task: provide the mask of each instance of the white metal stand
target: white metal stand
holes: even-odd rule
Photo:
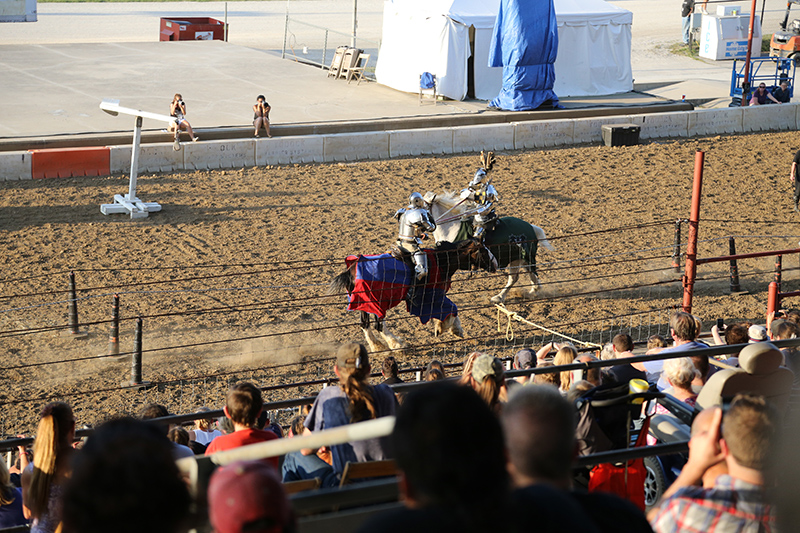
[[[156,114],[119,106],[119,100],[108,100],[104,99],[99,107],[111,115],[116,116],[120,113],[136,116],[132,148],[129,190],[126,195],[118,194],[114,196],[114,204],[101,204],[101,211],[104,215],[125,213],[129,213],[132,219],[146,218],[152,212],[157,212],[161,210],[161,205],[155,202],[143,202],[136,195],[136,190],[138,171],[138,162],[140,149],[142,120],[145,117],[169,123],[174,119],[166,115]]]

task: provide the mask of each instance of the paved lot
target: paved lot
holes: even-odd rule
[[[89,3],[39,4],[39,22],[1,25],[0,31],[0,138],[99,131],[130,130],[124,118],[107,116],[97,108],[103,97],[119,98],[123,105],[165,112],[173,93],[181,92],[188,104],[190,121],[197,127],[246,125],[250,120],[250,109],[256,95],[263,92],[273,106],[273,123],[297,123],[440,114],[485,112],[485,102],[449,102],[443,105],[420,107],[416,96],[401,93],[373,83],[358,85],[327,79],[323,70],[280,58],[283,45],[287,3],[274,1],[228,3],[229,42],[158,43],[159,17],[224,16],[225,3]],[[731,63],[691,59],[669,54],[665,48],[678,40],[680,29],[680,0],[617,0],[613,3],[634,12],[632,61],[635,83],[659,84],[649,91],[671,99],[727,97]],[[347,44],[352,26],[352,2],[339,0],[290,1],[289,50],[301,58],[304,45],[312,55],[322,47],[326,33],[317,27],[329,27],[328,44]],[[358,36],[361,46],[369,48],[380,39],[383,1],[361,0],[358,4]],[[776,28],[784,7],[779,0],[767,0],[764,32]]]

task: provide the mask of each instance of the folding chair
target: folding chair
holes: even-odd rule
[[[345,52],[337,79],[342,78],[348,79],[353,68],[357,65],[359,56],[361,54],[362,50],[355,48],[348,48]]]
[[[332,76],[336,79],[338,79],[344,57],[345,52],[349,48],[346,46],[339,46],[336,50],[327,74],[327,78]]]
[[[355,462],[348,462],[345,467],[341,477],[340,487],[348,484],[351,480],[393,476],[397,474],[397,467],[394,460],[383,460],[379,461]]]
[[[359,55],[358,62],[357,66],[349,69],[348,80],[348,84],[355,77],[358,81],[357,85],[359,85],[362,80],[366,79],[364,74],[365,70],[370,58],[370,54],[363,54],[363,53]]]
[[[423,72],[420,76],[420,89],[419,93],[420,105],[422,105],[424,91],[428,90],[432,90],[432,94],[433,104],[436,105],[437,101],[437,80],[436,75],[428,72]]]

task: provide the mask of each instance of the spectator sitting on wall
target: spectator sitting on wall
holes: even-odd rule
[[[780,82],[779,87],[774,90],[773,95],[780,103],[789,103],[791,99],[788,82],[784,80]]]
[[[381,384],[389,385],[399,383],[403,383],[403,380],[398,377],[398,366],[396,360],[393,356],[389,356],[384,359],[381,372],[384,379]]]
[[[395,452],[404,507],[377,515],[367,520],[358,531],[365,533],[405,533],[411,531],[416,533],[461,532],[465,533],[506,532],[510,509],[508,505],[509,484],[504,462],[503,440],[499,422],[485,402],[470,388],[443,381],[410,392],[398,413],[391,439]]]
[[[325,488],[338,486],[339,481],[331,466],[320,458],[315,454],[305,455],[298,451],[286,453],[282,466],[282,478],[283,482],[306,480],[310,479],[319,478],[321,482],[321,487]],[[287,437],[291,438],[304,435],[304,416],[298,414],[292,421]]]
[[[54,533],[62,519],[62,502],[64,486],[72,471],[73,444],[75,428],[74,416],[70,406],[62,402],[53,402],[45,406],[41,412],[33,452],[33,462],[27,466],[22,476],[23,511],[27,519],[32,517],[31,533]]]
[[[304,423],[305,427],[304,434],[382,417],[395,415],[397,401],[392,389],[385,385],[370,386],[367,381],[370,374],[370,366],[367,350],[363,345],[356,343],[349,343],[341,346],[337,351],[334,371],[339,380],[339,385],[324,388],[315,399],[313,406]],[[359,462],[392,459],[386,437],[350,442],[331,446],[332,465],[337,475],[341,476],[347,462]],[[316,453],[316,449],[305,449],[301,452],[308,455]]]
[[[175,142],[179,141],[180,135],[180,131],[184,130],[188,132],[193,142],[199,141],[199,137],[195,136],[192,127],[185,117],[186,113],[186,105],[182,98],[181,94],[176,93],[170,105],[170,115],[174,118],[168,125],[168,130],[174,133]]]
[[[632,504],[613,495],[599,492],[585,493],[571,490],[574,464],[577,453],[575,408],[556,391],[549,387],[518,387],[511,396],[503,412],[501,421],[505,436],[507,465],[515,490],[512,494],[512,508],[521,510],[516,516],[520,524],[519,531],[534,531],[547,533],[564,532],[651,532],[650,528],[642,512]]]
[[[775,531],[775,507],[770,505],[765,496],[765,471],[777,440],[778,417],[774,408],[761,396],[738,394],[723,417],[722,409],[713,408],[713,416],[708,431],[693,435],[689,444],[689,459],[676,480],[665,493],[659,505],[650,511],[651,522],[656,533],[682,531],[703,531],[709,533],[733,531]],[[711,489],[697,487],[707,470],[721,461],[726,463],[729,474],[718,476]]]
[[[145,421],[159,419],[170,416],[168,411],[165,406],[158,404],[148,404],[139,412],[139,419]],[[194,452],[188,446],[172,441],[172,447],[174,459],[179,459],[187,457],[194,457]],[[164,436],[168,435],[171,426],[167,423],[156,421],[152,423],[157,425]]]
[[[767,104],[769,100],[775,103],[780,103],[769,91],[764,83],[761,83],[758,87],[752,94],[752,96],[749,102],[749,106],[763,105]]]
[[[257,102],[253,105],[254,117],[254,122],[253,122],[255,130],[254,137],[260,137],[259,132],[262,127],[265,129],[267,136],[271,138],[269,114],[271,110],[271,106],[268,104],[264,95],[257,95]]]
[[[228,392],[224,409],[225,416],[233,422],[234,432],[229,434],[217,437],[210,443],[206,451],[206,455],[210,455],[216,452],[233,449],[251,444],[273,440],[279,438],[271,431],[256,429],[255,426],[263,408],[261,390],[252,383],[245,382],[234,385]],[[272,457],[264,460],[278,471],[279,466],[278,457]]]
[[[102,424],[88,439],[86,444],[76,456],[73,473],[65,488],[63,515],[64,533],[138,533],[146,531],[152,533],[175,533],[188,530],[188,516],[191,499],[187,488],[173,459],[172,447],[159,428],[152,424],[129,418],[121,418]]]

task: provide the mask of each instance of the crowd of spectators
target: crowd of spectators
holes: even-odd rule
[[[434,360],[421,372],[421,381],[440,381],[396,395],[390,386],[403,383],[395,357],[386,357],[381,366],[382,384],[370,384],[371,363],[365,346],[353,342],[338,348],[332,370],[339,383],[326,387],[288,425],[286,438],[294,439],[328,429],[387,416],[397,416],[392,436],[299,450],[259,461],[238,462],[216,469],[203,496],[196,495],[199,510],[207,509],[211,526],[219,533],[250,531],[293,531],[296,523],[283,483],[318,479],[320,488],[337,488],[347,463],[395,459],[404,508],[372,517],[359,531],[587,531],[673,532],[774,531],[777,511],[770,505],[768,461],[776,445],[781,419],[775,406],[762,396],[740,393],[724,411],[718,407],[701,410],[696,405],[698,394],[718,366],[691,351],[708,346],[698,338],[702,325],[698,318],[679,311],[670,320],[671,343],[656,335],[648,340],[646,354],[687,354],[656,361],[630,362],[636,348],[630,335],[621,332],[597,354],[580,351],[568,343],[521,349],[512,357],[511,369],[533,373],[509,378],[500,357],[475,351],[464,360],[460,380],[448,380],[445,366]],[[193,428],[158,423],[170,414],[163,405],[149,404],[134,418],[119,418],[100,425],[80,450],[76,450],[75,422],[69,405],[59,402],[48,404],[42,411],[31,458],[22,452],[13,470],[0,465],[0,528],[29,523],[33,532],[144,531],[186,531],[198,520],[187,485],[176,465],[176,460],[281,439],[284,431],[266,415],[260,388],[244,381],[228,390],[221,420],[200,419]],[[578,452],[579,403],[597,391],[625,385],[641,379],[697,412],[691,430],[689,460],[663,498],[645,517],[644,510],[621,497],[576,488],[575,463]],[[765,341],[797,338],[800,314],[784,313],[767,321],[762,341],[758,325],[748,323],[716,324],[712,329],[711,343],[769,346]],[[545,367],[614,360],[614,366],[541,372]],[[783,365],[797,369],[799,350],[782,349]],[[800,380],[795,378],[793,397],[800,398]],[[672,416],[660,403],[651,412]],[[734,356],[722,362],[739,364]]]

